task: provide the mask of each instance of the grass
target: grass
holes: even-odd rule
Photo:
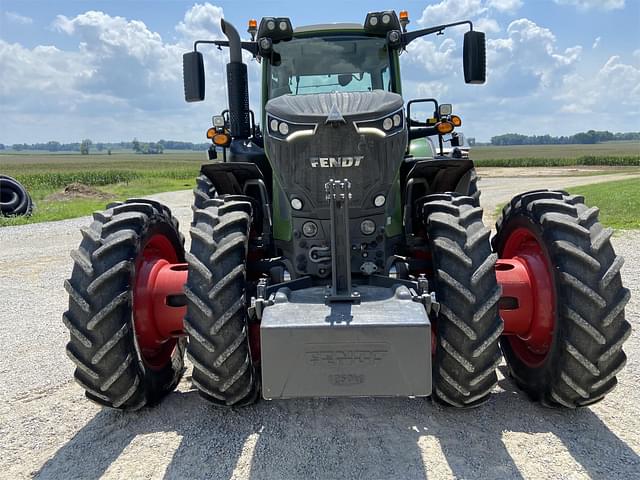
[[[108,202],[163,192],[193,188],[196,176],[203,161],[203,152],[189,152],[187,153],[171,153],[155,156],[148,156],[126,153],[109,155],[49,154],[0,154],[0,173],[14,177],[27,188],[37,206],[31,217],[0,217],[0,226],[23,224],[66,219],[90,214],[93,211],[103,209]],[[47,198],[53,193],[61,191],[65,186],[77,182],[97,188],[101,191],[114,195],[114,200],[85,199],[51,200]]]
[[[569,188],[569,193],[584,195],[587,205],[600,207],[600,221],[607,226],[618,229],[640,229],[640,178],[626,180],[614,181],[584,186]]]
[[[621,230],[640,229],[640,178],[632,178],[632,179],[612,181],[589,185],[573,187],[566,189],[569,193],[583,195],[588,206],[596,206],[600,209],[599,219],[602,224],[608,227]],[[496,208],[496,216],[501,216],[504,203]]]

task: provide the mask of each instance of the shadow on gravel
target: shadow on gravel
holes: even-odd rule
[[[422,399],[372,399],[263,401],[254,406],[239,410],[221,411],[207,404],[194,391],[173,393],[158,407],[131,414],[103,410],[90,421],[37,472],[38,478],[99,478],[139,434],[174,432],[182,438],[165,472],[165,478],[203,478],[228,479],[241,463],[251,479],[326,478],[388,478],[401,479],[424,478],[431,472],[447,473],[447,466],[456,478],[523,478],[522,474],[503,441],[503,432],[554,434],[591,478],[629,478],[629,472],[640,471],[640,458],[588,409],[573,411],[545,409],[530,402],[506,379],[499,384],[505,390],[493,395],[490,402],[474,410],[458,411],[440,407]],[[519,455],[535,452],[531,461],[539,463],[539,475],[546,474],[538,445],[525,443],[532,440],[524,436],[518,446]],[[147,465],[157,464],[148,452],[160,451],[163,446],[145,447],[145,456],[139,460]],[[441,457],[428,457],[435,440],[440,445],[448,466]],[[559,454],[554,446],[547,446],[555,455]],[[528,465],[528,476],[537,467]]]

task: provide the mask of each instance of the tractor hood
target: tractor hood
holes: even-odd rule
[[[366,119],[375,119],[387,113],[395,112],[403,107],[403,101],[401,96],[395,93],[378,90],[368,92],[342,92],[300,95],[284,95],[270,100],[266,105],[266,112],[281,119],[296,122],[310,122],[325,123],[330,113],[338,111],[344,119],[354,121]]]
[[[352,184],[352,215],[367,215],[372,209],[384,213],[384,207],[375,208],[373,200],[376,195],[387,195],[401,163],[407,146],[407,133],[401,95],[377,90],[369,92],[350,92],[295,95],[286,95],[272,99],[266,104],[265,149],[273,170],[288,198],[287,203],[294,197],[302,200],[303,207],[293,214],[307,217],[319,215],[327,219],[329,214],[325,191],[325,183],[330,179],[348,179]]]

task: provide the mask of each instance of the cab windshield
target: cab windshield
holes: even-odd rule
[[[269,99],[287,94],[298,95],[321,93],[384,90],[391,91],[390,57],[385,38],[356,36],[322,36],[324,37],[296,38],[274,44],[272,60],[268,66]]]

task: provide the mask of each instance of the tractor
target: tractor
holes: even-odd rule
[[[627,358],[621,349],[631,330],[623,311],[631,293],[620,282],[623,259],[615,254],[610,241],[612,231],[598,222],[598,208],[585,206],[584,198],[561,191],[537,190],[516,195],[503,209],[494,237],[483,223],[474,163],[469,157],[443,151],[443,142],[461,145],[455,129],[462,122],[449,105],[428,97],[404,102],[398,57],[414,39],[464,26],[463,75],[468,85],[486,82],[485,36],[469,20],[409,31],[407,12],[384,11],[368,13],[363,23],[293,27],[289,17],[269,17],[249,23],[250,40],[243,41],[231,22],[220,21],[226,40],[201,40],[182,58],[186,102],[201,101],[205,96],[204,44],[229,49],[227,69],[228,109],[211,119],[209,158],[196,180],[188,254],[171,209],[153,200],[131,199],[95,213],[73,255],[72,277],[65,282],[70,304],[62,319],[71,334],[66,351],[76,367],[74,376],[90,400],[114,409],[133,410],[156,403],[176,388],[185,370],[185,353],[193,366],[192,384],[206,400],[223,407],[240,407],[265,399],[379,396],[428,397],[450,407],[471,408],[488,400],[497,381],[496,369],[504,356],[510,376],[530,398],[548,406],[575,408],[596,403],[613,389]],[[247,66],[242,52],[260,64],[263,85],[258,120],[249,105]],[[439,147],[427,155],[426,140]]]

